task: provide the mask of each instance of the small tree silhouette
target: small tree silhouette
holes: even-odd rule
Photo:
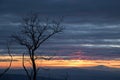
[[[69,73],[67,71],[64,77],[64,80],[68,80],[69,76]]]
[[[40,21],[39,15],[37,14],[32,14],[28,16],[27,15],[24,19],[23,17],[23,23],[22,21],[21,26],[22,24],[21,29],[19,34],[12,35],[12,38],[16,40],[16,42],[23,46],[25,46],[27,51],[28,51],[27,53],[23,53],[23,57],[22,61],[23,63],[23,67],[26,72],[27,76],[28,76],[29,80],[36,80],[38,69],[39,71],[39,67],[37,65],[36,60],[38,59],[36,55],[36,51],[40,46],[40,45],[46,41],[54,35],[58,33],[63,31],[64,28],[61,25],[62,18],[52,20],[46,19],[46,21]],[[30,72],[27,67],[26,67],[24,63],[25,63],[25,54],[28,54],[30,58],[31,65],[32,67]],[[52,58],[47,59],[49,58],[42,58],[48,60]]]
[[[0,74],[0,78],[9,70],[12,64],[13,58],[11,54],[10,48],[10,44],[8,42],[7,45],[7,52],[10,57],[10,62],[7,68],[1,73]]]

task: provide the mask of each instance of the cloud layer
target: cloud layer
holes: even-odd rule
[[[75,52],[82,51],[84,56],[95,57],[100,57],[100,59],[109,58],[117,58],[120,54],[120,27],[120,4],[119,6],[120,1],[118,0],[34,0],[36,1],[30,0],[1,0],[0,3],[0,49],[0,53],[4,53],[6,52],[5,41],[11,34],[18,30],[18,26],[20,26],[20,23],[21,17],[26,16],[24,15],[30,12],[30,11],[37,12],[42,16],[65,16],[64,25],[66,28],[62,34],[59,34],[52,38],[43,45],[42,46],[38,52],[39,53],[43,53],[47,55],[56,53],[59,55],[67,55],[71,54]],[[24,51],[24,47],[23,47],[16,45],[12,46],[12,47],[14,51],[15,52],[19,54],[21,50]]]

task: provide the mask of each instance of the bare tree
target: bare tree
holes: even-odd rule
[[[36,61],[37,59],[36,54],[36,50],[38,50],[38,49],[41,45],[43,43],[49,39],[49,38],[58,33],[63,31],[64,28],[63,27],[61,24],[62,18],[52,20],[48,19],[44,20],[46,21],[41,21],[39,17],[40,16],[36,14],[32,14],[28,16],[27,15],[24,19],[23,17],[23,22],[20,24],[22,25],[20,31],[20,33],[18,34],[12,35],[12,38],[16,40],[16,42],[23,46],[25,46],[27,51],[28,51],[27,53],[23,53],[23,57],[22,61],[23,63],[23,67],[26,72],[27,76],[28,76],[29,80],[36,80],[37,76],[37,71],[38,73],[39,67],[37,65]],[[29,55],[32,68],[32,69],[30,72],[29,70],[25,65],[25,54],[28,54]]]
[[[7,68],[1,73],[0,74],[0,78],[10,69],[12,64],[13,58],[11,54],[10,48],[10,44],[8,42],[7,45],[7,52],[10,57],[10,62]]]

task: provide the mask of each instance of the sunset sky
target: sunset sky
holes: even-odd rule
[[[69,57],[67,56],[54,56],[52,60],[49,60],[39,59],[36,61],[37,67],[43,67],[58,68],[82,68],[95,67],[101,65],[103,65],[107,67],[114,68],[120,68],[120,60],[90,60],[90,59],[88,60],[84,59],[86,60],[82,59],[66,59],[63,57]],[[19,69],[17,68],[21,68],[23,67],[22,62],[22,56],[13,56],[13,60],[11,68],[15,68]],[[1,63],[0,68],[4,68],[8,67],[10,63],[9,64],[10,60],[10,57],[8,56],[0,56],[1,62],[0,61],[0,65]],[[30,68],[31,67],[31,63],[28,56],[26,56],[25,59],[25,63],[26,67]],[[39,58],[41,57],[39,56],[38,56]],[[48,56],[43,56],[46,57]]]
[[[64,16],[64,22],[62,23],[65,27],[65,28],[64,32],[56,35],[48,40],[46,43],[42,44],[36,54],[46,56],[55,54],[55,58],[56,56],[58,57],[54,60],[48,61],[43,61],[43,66],[53,66],[60,67],[58,66],[66,67],[64,66],[77,67],[86,67],[91,66],[104,65],[110,67],[120,68],[120,0],[0,0],[0,61],[1,64],[0,67],[4,67],[8,65],[9,59],[6,52],[6,42],[9,38],[10,35],[18,31],[20,26],[21,18],[30,12],[37,12],[42,17],[48,16],[49,17]],[[14,67],[18,67],[22,65],[19,64],[19,62],[21,63],[20,55],[25,51],[25,48],[17,44],[13,44],[11,47],[11,50],[14,55]]]

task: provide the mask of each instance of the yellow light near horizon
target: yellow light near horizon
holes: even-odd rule
[[[38,60],[36,61],[37,65],[37,66],[46,67],[64,67],[62,68],[67,67],[79,67],[77,68],[82,67],[90,67],[95,66],[102,65],[114,68],[120,68],[120,60]],[[11,68],[22,68],[22,57],[20,56],[13,56],[13,60]],[[7,61],[11,59],[10,58],[9,56],[0,56],[0,59],[4,61],[2,61],[0,63],[0,68],[7,68],[5,67],[9,66],[9,61]],[[26,56],[25,57],[25,61],[26,59],[25,63],[26,67],[31,67],[31,66],[30,62],[28,58],[30,57]],[[6,61],[3,60],[5,59]]]

